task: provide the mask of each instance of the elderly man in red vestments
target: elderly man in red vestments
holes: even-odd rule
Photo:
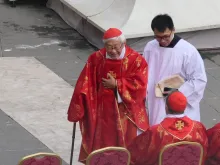
[[[207,130],[207,134],[209,141],[209,145],[208,154],[207,158],[206,165],[220,165],[220,123],[217,124],[213,127]]]
[[[137,135],[139,133],[148,129],[149,125],[145,107],[145,101],[147,84],[148,66],[144,58],[125,44],[125,38],[120,30],[115,28],[111,28],[105,32],[103,39],[105,46],[106,47],[90,55],[86,64],[80,75],[76,85],[68,111],[68,120],[72,122],[79,122],[82,136],[82,142],[79,161],[84,162],[88,155],[93,151],[104,147],[113,146],[117,146],[126,147]]]
[[[178,91],[174,91],[167,97],[166,104],[166,109],[167,115],[165,119],[159,124],[152,127],[134,139],[132,143],[128,147],[129,152],[130,150],[131,156],[131,164],[136,165],[159,165],[159,154],[162,148],[166,145],[172,143],[183,141],[198,142],[203,146],[204,152],[204,158],[203,163],[207,152],[208,143],[208,139],[206,134],[206,130],[202,123],[192,120],[186,116],[184,116],[184,111],[187,105],[187,99],[182,93]]]

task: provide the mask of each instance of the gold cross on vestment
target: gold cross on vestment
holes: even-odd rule
[[[114,71],[109,71],[109,73],[112,77],[116,78],[116,73],[112,72]]]
[[[179,121],[176,122],[175,126],[178,130],[182,130],[184,127],[184,122],[183,122],[179,120]]]

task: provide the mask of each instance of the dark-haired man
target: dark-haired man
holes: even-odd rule
[[[149,42],[145,47],[143,55],[147,62],[149,67],[148,90],[148,99],[147,103],[148,105],[150,125],[154,125],[159,123],[163,120],[167,113],[164,111],[165,103],[163,97],[157,97],[155,94],[155,86],[158,86],[158,82],[159,82],[169,77],[174,75],[178,75],[185,80],[178,90],[182,92],[187,98],[188,102],[185,112],[186,115],[193,120],[200,121],[200,102],[203,97],[205,86],[206,88],[207,79],[205,70],[204,63],[199,53],[195,47],[186,41],[175,34],[175,28],[171,17],[168,14],[158,15],[152,20],[151,27],[154,33],[155,39]],[[163,89],[160,90],[163,92]]]

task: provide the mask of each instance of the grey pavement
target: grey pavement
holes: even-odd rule
[[[34,4],[21,3],[15,8],[11,8],[8,4],[1,0],[0,5],[0,57],[6,58],[9,57],[34,57],[66,81],[73,86],[89,54],[94,51],[94,48],[82,37],[75,31],[62,21],[58,15],[45,7]],[[22,117],[20,116],[16,119],[16,115],[10,114],[6,106],[1,102],[4,98],[2,90],[4,82],[0,77],[0,110],[0,131],[1,136],[0,141],[0,165],[10,165],[17,164],[20,159],[24,156],[38,152],[54,152],[59,151],[56,146],[48,147],[50,143],[38,139],[47,139],[41,136],[33,136],[35,130],[30,134],[31,130],[27,125],[27,129],[22,122]],[[59,143],[60,137],[55,137],[55,143]],[[70,162],[67,158],[65,163],[63,162],[64,165]],[[72,133],[71,127],[68,131]],[[67,136],[71,139],[71,135]],[[71,146],[70,141],[68,146]],[[68,157],[70,154],[70,150],[69,150]],[[75,158],[74,162],[78,161]],[[16,106],[14,110],[16,112]],[[35,120],[41,120],[39,118]],[[48,149],[50,148],[55,150]]]
[[[33,135],[28,132],[21,126],[15,121],[4,113],[4,112],[0,110],[0,164],[3,165],[16,165],[21,158],[29,154],[33,154],[39,152],[53,152],[49,149],[42,143],[33,136]]]
[[[2,57],[4,63],[11,61],[7,58],[13,57],[11,65],[15,67],[16,63],[24,75],[25,66],[30,67],[31,72],[32,71],[37,71],[38,66],[41,74],[36,78],[33,72],[33,78],[37,80],[38,84],[32,83],[36,86],[46,82],[52,81],[51,84],[59,82],[59,85],[69,91],[70,87],[52,74],[50,70],[68,83],[74,87],[75,83],[82,68],[89,54],[95,50],[83,37],[70,27],[55,13],[45,7],[34,4],[21,3],[15,8],[11,8],[5,1],[0,0],[0,57]],[[62,153],[62,149],[56,146],[54,148],[53,143],[61,143],[61,141],[66,139],[57,133],[58,137],[48,142],[49,136],[42,136],[38,128],[33,128],[40,125],[36,120],[45,120],[46,118],[41,117],[34,111],[28,112],[28,107],[18,103],[31,105],[32,102],[25,103],[27,96],[22,93],[20,95],[26,97],[21,99],[23,102],[18,100],[20,87],[13,86],[13,77],[7,76],[5,81],[0,80],[0,136],[0,165],[11,165],[15,164],[24,156],[38,152],[60,152],[64,157],[69,148],[65,148],[65,153]],[[208,84],[205,93],[204,98],[201,103],[201,111],[202,121],[208,128],[220,121],[220,52],[211,53],[206,52],[202,54],[205,63],[208,79]],[[11,86],[3,88],[1,82],[5,85],[10,85],[17,91],[16,96],[10,98],[9,91]],[[28,114],[30,117],[35,117],[34,121],[35,125],[31,125],[31,120],[18,115],[21,114]],[[65,104],[59,104],[57,108],[63,108],[65,113],[66,104],[69,100],[62,99]],[[30,62],[37,63],[31,57],[35,58],[42,64],[37,64],[35,68],[31,68]],[[66,142],[70,144],[71,134],[72,130],[60,123],[64,128],[68,128],[68,132],[69,138]],[[77,129],[76,146],[80,146],[80,133]],[[45,123],[45,130],[42,126],[43,131],[49,130],[50,123]],[[30,101],[32,97],[40,98],[30,92],[28,98]],[[40,115],[48,115],[48,113],[41,108]],[[52,108],[41,100],[44,106],[49,110]],[[38,102],[33,102],[33,110],[36,110]],[[10,62],[1,68],[6,68],[10,70]],[[24,60],[19,58],[28,57],[24,63],[18,63]],[[58,97],[65,97],[66,91],[62,96],[55,92]],[[51,90],[59,91],[57,87],[51,87]],[[48,96],[51,102],[55,99]],[[76,151],[79,152],[79,147],[76,147]],[[26,94],[30,91],[25,89]],[[45,68],[42,65],[46,66],[49,70]],[[43,71],[47,72],[44,76]],[[64,159],[68,162],[68,158]],[[48,76],[52,79],[47,79]],[[67,97],[71,96],[68,93]],[[11,108],[13,106],[12,101],[15,107]],[[27,119],[27,124],[24,123]],[[65,130],[61,128],[59,130]],[[0,74],[1,77],[1,69]],[[46,103],[46,95],[45,100]]]

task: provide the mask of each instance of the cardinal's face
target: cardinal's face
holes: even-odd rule
[[[124,46],[124,44],[119,40],[110,40],[106,42],[105,45],[106,50],[108,55],[112,58],[115,59],[119,58],[120,55]]]

